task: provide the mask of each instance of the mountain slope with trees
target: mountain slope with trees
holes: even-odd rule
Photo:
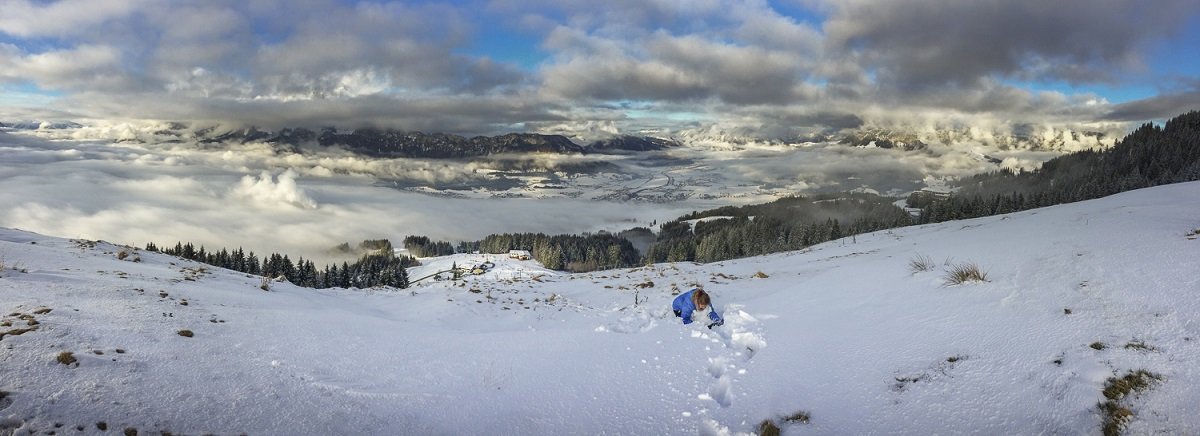
[[[765,204],[736,207],[724,207],[702,212],[696,212],[663,224],[656,243],[650,247],[645,257],[647,263],[683,261],[712,262],[799,249],[820,243],[862,233],[912,224],[912,216],[907,212],[891,203],[895,200],[871,194],[856,193],[852,194],[824,194],[811,197],[800,196],[784,198]],[[701,220],[714,217],[729,217],[719,219]]]
[[[1144,124],[1108,149],[1083,151],[1061,156],[1046,162],[1037,170],[1026,172],[1006,170],[980,175],[964,180],[959,191],[941,201],[918,196],[910,197],[909,205],[922,207],[919,222],[926,223],[986,216],[1104,197],[1121,192],[1166,184],[1200,180],[1200,112],[1193,111],[1168,120],[1162,125]]]

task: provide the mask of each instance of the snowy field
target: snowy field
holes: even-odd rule
[[[667,264],[585,274],[565,274],[503,256],[463,255],[425,260],[412,277],[491,260],[494,269],[457,280],[427,280],[405,290],[310,290],[276,282],[263,292],[259,278],[110,244],[68,240],[7,229],[0,230],[0,317],[0,419],[0,434],[84,434],[138,429],[139,434],[512,434],[733,434],[754,432],[761,421],[775,418],[789,434],[1098,434],[1105,379],[1144,369],[1162,377],[1147,390],[1120,400],[1132,413],[1128,434],[1200,434],[1200,299],[1200,278],[1200,182],[1137,191],[1092,201],[1001,216],[891,230],[823,244],[807,250],[705,265]],[[702,284],[727,320],[724,326],[682,325],[668,309],[672,295]],[[971,262],[986,272],[989,281],[946,285],[949,266]],[[784,423],[778,418],[802,412],[808,423]],[[929,258],[930,271],[914,271],[909,262]],[[62,352],[70,352],[74,363],[59,363]]]

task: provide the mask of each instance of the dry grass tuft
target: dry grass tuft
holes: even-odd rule
[[[988,282],[987,273],[981,269],[977,264],[967,262],[962,264],[952,265],[944,278],[946,285],[958,285],[973,282]]]
[[[917,273],[931,271],[936,268],[932,258],[926,255],[918,254],[909,260],[909,269],[913,274]]]
[[[1125,349],[1132,349],[1132,350],[1149,352],[1158,351],[1156,347],[1149,345],[1142,341],[1131,341],[1124,346]]]
[[[0,332],[0,341],[6,336],[16,336],[21,335],[28,332],[37,330],[36,326],[28,328],[19,328],[3,332]]]
[[[190,330],[185,329],[177,331],[177,334],[184,337],[189,337],[189,338],[194,336],[194,333]]]
[[[806,411],[797,411],[797,412],[789,416],[783,418],[785,422],[799,424],[806,424],[810,422],[810,414]]]
[[[1135,416],[1131,410],[1119,402],[1131,393],[1147,391],[1152,384],[1162,380],[1162,376],[1143,370],[1138,370],[1129,373],[1122,377],[1111,377],[1106,381],[1106,385],[1103,391],[1106,401],[1097,405],[1103,416],[1102,433],[1106,436],[1119,436],[1123,432],[1125,425]]]
[[[754,278],[758,278],[762,279],[769,278],[769,275],[761,271],[757,271],[753,276]]]

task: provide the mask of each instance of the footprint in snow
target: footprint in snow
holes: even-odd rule
[[[725,408],[731,406],[732,394],[732,384],[730,379],[725,376],[721,376],[710,388],[708,393],[711,398],[718,403],[721,407]]]
[[[738,353],[748,361],[767,345],[765,340],[760,332],[749,331],[746,326],[750,324],[757,324],[759,320],[740,309],[740,306],[730,305],[725,316],[725,326],[714,328],[713,332],[719,337],[721,342],[728,348]]]
[[[609,332],[630,334],[637,333],[644,333],[653,329],[658,325],[658,321],[652,314],[644,313],[637,313],[624,317],[615,322],[605,326],[598,326],[594,331],[601,332]]]
[[[724,375],[729,365],[729,359],[724,356],[720,356],[713,358],[708,358],[708,371],[711,376],[718,379]]]

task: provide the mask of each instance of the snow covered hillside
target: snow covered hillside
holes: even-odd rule
[[[74,241],[0,228],[0,434],[68,434],[118,432],[193,434],[730,434],[755,432],[763,420],[774,420],[788,434],[1098,434],[1105,418],[1099,407],[1107,381],[1142,369],[1159,376],[1145,388],[1109,403],[1131,413],[1125,430],[1131,434],[1198,434],[1200,394],[1200,238],[1200,182],[1141,190],[1094,201],[986,218],[899,229],[849,238],[802,251],[705,265],[669,264],[584,274],[562,274],[504,256],[462,255],[426,260],[413,279],[447,268],[493,262],[493,269],[456,280],[427,280],[405,290],[311,290],[273,282],[265,292],[259,278],[101,242]],[[673,294],[702,284],[726,319],[725,326],[682,325],[668,309]],[[970,262],[980,267],[989,281],[946,285],[947,270]]]

